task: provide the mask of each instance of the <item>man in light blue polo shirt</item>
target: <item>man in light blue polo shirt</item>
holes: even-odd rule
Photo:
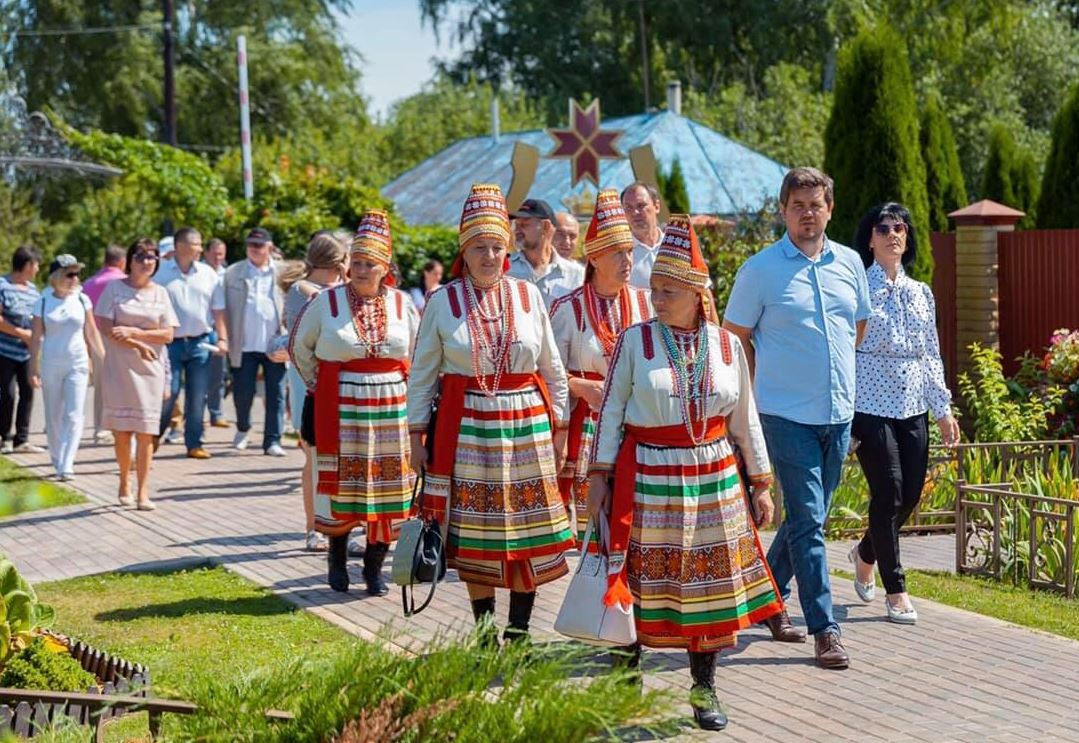
[[[823,527],[849,446],[855,396],[855,352],[871,310],[865,268],[856,252],[827,238],[825,230],[834,206],[832,179],[814,168],[795,168],[787,174],[781,187],[780,206],[788,231],[781,240],[747,260],[738,272],[724,316],[724,327],[738,335],[747,351],[751,372],[755,374],[755,394],[769,454],[784,497],[785,516],[767,556],[774,577],[784,599],[789,599],[791,578],[797,579],[800,602],[809,633],[814,635],[816,661],[824,668],[847,668],[849,662],[832,609]],[[767,622],[775,640],[802,643],[806,636],[792,626],[786,612]]]
[[[555,300],[570,293],[584,283],[585,268],[582,264],[564,258],[555,251],[552,242],[556,228],[555,214],[547,202],[537,199],[526,199],[516,212],[510,214],[515,232],[516,251],[510,254],[508,275],[534,284],[538,288],[548,310]]]

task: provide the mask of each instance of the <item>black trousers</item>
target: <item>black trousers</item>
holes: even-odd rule
[[[12,421],[14,413],[15,425],[14,446],[28,442],[34,391],[29,378],[29,361],[16,361],[0,355],[0,440],[7,440],[11,438]],[[16,408],[16,388],[17,390],[18,403]]]
[[[861,559],[868,564],[876,563],[887,594],[906,593],[905,578],[899,555],[899,532],[919,502],[927,471],[929,439],[927,414],[923,414],[904,419],[896,419],[856,413],[852,425],[852,435],[860,441],[856,454],[863,470],[870,490],[869,527],[858,546]]]

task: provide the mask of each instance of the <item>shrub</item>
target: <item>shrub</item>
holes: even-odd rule
[[[1010,128],[1001,122],[991,128],[989,138],[989,149],[982,182],[982,197],[995,201],[1025,212],[1025,216],[1017,223],[1017,229],[1031,229],[1035,223],[1035,213],[1039,186],[1037,173],[1038,169],[1033,153],[1017,144]]]
[[[748,258],[779,238],[782,233],[782,222],[779,216],[777,201],[769,200],[758,212],[741,214],[733,225],[694,228],[698,236],[703,256],[708,264],[717,310],[721,319],[738,270]]]
[[[926,186],[926,171],[919,148],[919,128],[916,103],[905,45],[896,43],[897,32],[884,24],[861,32],[841,51],[837,74],[833,108],[825,133],[825,169],[835,181],[836,198],[830,231],[840,242],[849,243],[863,214],[875,205],[888,201],[898,201],[910,209],[917,232],[918,242],[927,248],[919,251],[910,273],[920,281],[931,282],[933,261],[929,238],[929,213]]]
[[[82,669],[81,665],[65,650],[50,649],[44,637],[37,637],[30,645],[8,661],[0,675],[0,687],[57,691],[68,691],[83,692],[97,685],[94,676]]]
[[[939,97],[935,95],[929,97],[922,115],[920,130],[921,153],[926,169],[929,229],[938,232],[946,232],[949,228],[948,213],[967,205],[967,193],[955,140],[951,126],[941,107]]]
[[[1045,439],[1049,433],[1050,418],[1061,402],[1063,391],[1058,385],[1048,385],[1041,389],[1034,389],[1015,380],[1007,380],[1003,373],[1000,353],[994,349],[975,343],[969,347],[971,362],[970,372],[961,373],[958,380],[960,391],[973,424],[976,440],[987,442],[1014,441],[1031,441]],[[1017,379],[1030,379],[1032,375],[1032,362],[1027,360]]]
[[[1037,212],[1037,223],[1040,228],[1079,228],[1079,82],[1073,88],[1068,98],[1054,119],[1050,151],[1045,166]]]
[[[659,189],[669,212],[673,214],[690,214],[690,203],[684,176],[680,160],[676,157],[671,166],[669,173],[665,175],[657,170],[657,177]]]

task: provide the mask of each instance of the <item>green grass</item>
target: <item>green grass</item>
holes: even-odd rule
[[[87,499],[81,495],[58,484],[42,480],[32,473],[4,456],[0,456],[0,518],[54,507],[84,503]]]
[[[985,578],[930,571],[907,570],[906,575],[908,592],[914,597],[924,598],[954,607],[996,618],[1019,625],[1048,632],[1079,641],[1079,600],[1070,600],[1059,594],[996,582]],[[837,575],[851,581],[853,574],[844,571],[832,571]],[[877,585],[881,586],[878,576]]]

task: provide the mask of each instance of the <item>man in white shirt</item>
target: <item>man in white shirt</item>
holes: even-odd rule
[[[162,408],[160,436],[167,430],[173,409],[180,392],[182,375],[184,392],[184,437],[188,458],[207,459],[212,455],[203,447],[203,417],[209,380],[211,353],[226,353],[228,344],[219,343],[216,351],[211,351],[210,337],[216,327],[224,329],[224,301],[217,288],[219,282],[216,271],[198,260],[202,252],[202,237],[198,231],[190,227],[183,227],[174,234],[174,260],[163,261],[155,279],[168,293],[180,325],[175,329],[173,341],[168,345],[169,361],[172,369],[170,394]]]
[[[652,185],[637,181],[624,188],[621,194],[623,208],[629,220],[634,243],[633,256],[633,267],[629,284],[640,287],[649,287],[651,271],[663,237],[663,232],[658,223],[661,205],[658,190]]]
[[[226,384],[227,354],[213,354],[210,360],[210,377],[206,404],[209,414],[211,427],[224,428],[229,428],[230,424],[224,416],[223,405]],[[203,261],[215,270],[219,280],[223,278],[227,267],[226,260],[227,247],[224,241],[218,238],[212,238],[205,247],[203,255]]]
[[[518,210],[510,215],[513,222],[517,250],[510,257],[509,276],[535,284],[539,289],[548,310],[554,300],[570,293],[584,283],[584,266],[561,257],[554,249],[552,242],[556,229],[554,212],[546,202],[538,199],[526,199]]]
[[[271,233],[261,228],[254,228],[248,235],[246,241],[247,260],[235,263],[227,269],[219,288],[225,299],[226,317],[225,335],[219,340],[228,350],[232,372],[237,431],[233,444],[235,449],[247,449],[251,406],[255,397],[258,372],[261,366],[264,375],[266,417],[262,443],[264,453],[271,456],[286,456],[280,444],[283,421],[287,348],[278,348],[277,338],[284,332],[283,315],[283,295],[277,283],[276,274],[271,258],[273,246]]]
[[[551,243],[558,255],[567,260],[575,260],[575,256],[578,246],[580,226],[575,216],[566,212],[560,212],[555,215],[555,232]]]

